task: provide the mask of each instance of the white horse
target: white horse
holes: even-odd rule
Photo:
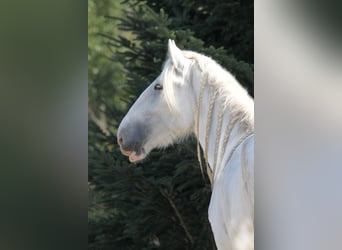
[[[212,193],[208,213],[216,245],[219,250],[244,249],[254,249],[254,104],[253,100],[233,76],[211,59],[201,54],[190,51],[181,51],[171,39],[168,43],[168,57],[161,73],[141,95],[121,122],[118,132],[118,143],[123,154],[128,156],[131,162],[142,160],[153,148],[165,147],[176,140],[191,133],[195,134],[204,152],[207,165],[207,171],[212,184]]]

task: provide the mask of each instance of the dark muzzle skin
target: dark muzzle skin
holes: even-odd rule
[[[118,143],[123,154],[128,155],[132,152],[135,152],[136,155],[140,155],[145,153],[143,147],[148,135],[148,125],[144,123],[134,122],[130,122],[132,123],[124,123],[120,124],[118,133],[117,137],[118,139]]]

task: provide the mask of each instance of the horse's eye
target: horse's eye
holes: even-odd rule
[[[154,90],[162,90],[163,88],[161,84],[158,83],[154,86]]]

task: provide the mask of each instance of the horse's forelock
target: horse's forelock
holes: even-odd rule
[[[174,88],[175,86],[184,84],[184,79],[186,74],[189,69],[187,68],[181,68],[180,66],[176,67],[172,64],[171,60],[167,60],[164,64],[164,65],[162,76],[163,86],[163,91],[167,104],[171,111],[177,111],[178,109],[177,105],[175,101],[175,97]]]

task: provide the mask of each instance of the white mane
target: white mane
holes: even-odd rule
[[[252,98],[248,94],[246,90],[242,87],[232,75],[212,59],[201,54],[191,51],[182,51],[184,57],[191,60],[190,66],[186,68],[177,68],[171,63],[170,59],[167,59],[164,65],[162,75],[161,75],[164,86],[164,93],[166,101],[170,109],[176,112],[180,109],[175,102],[174,93],[174,87],[177,85],[188,84],[192,84],[194,88],[199,89],[203,77],[207,77],[205,80],[207,85],[213,87],[218,94],[217,97],[220,99],[224,109],[229,109],[232,115],[237,118],[248,127],[254,131],[254,107]]]

